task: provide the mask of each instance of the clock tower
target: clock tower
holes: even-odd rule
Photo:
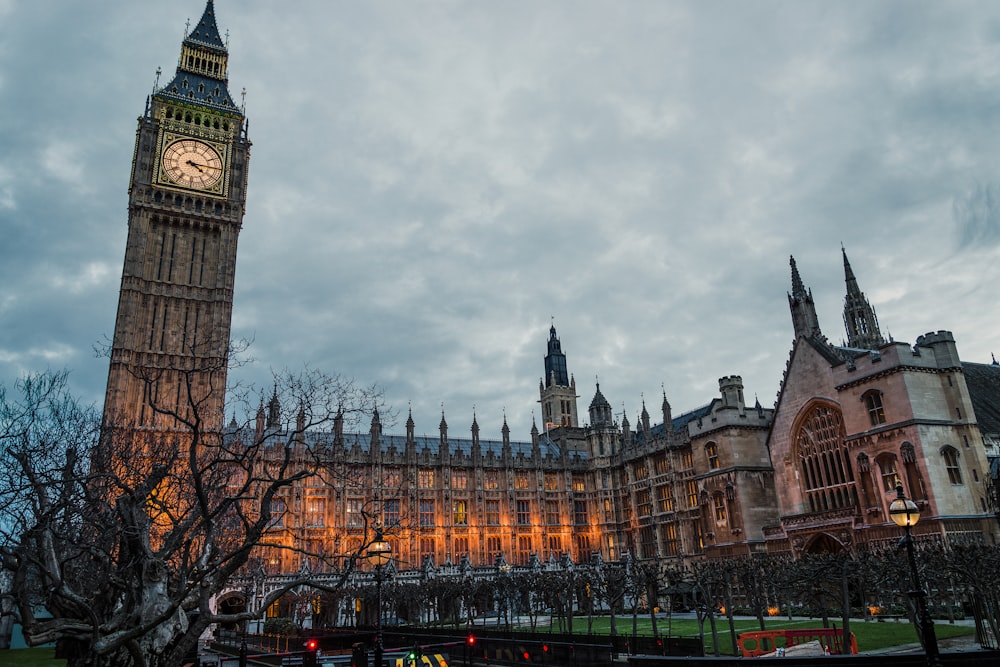
[[[176,73],[167,84],[154,90],[139,121],[129,189],[127,241],[104,411],[106,427],[170,432],[179,429],[179,420],[198,419],[202,432],[219,433],[223,423],[237,244],[245,209],[249,148],[243,109],[234,102],[228,88],[228,50],[218,31],[212,0],[208,0],[202,17],[183,39]]]

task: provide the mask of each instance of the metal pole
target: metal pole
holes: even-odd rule
[[[374,657],[375,667],[382,667],[383,657],[383,647],[381,618],[382,612],[382,566],[378,563],[375,570],[377,590],[377,604],[375,624],[376,632]]]
[[[933,623],[928,611],[926,601],[926,593],[921,586],[915,558],[914,542],[911,532],[911,528],[907,525],[905,529],[905,535],[902,541],[906,548],[911,575],[911,589],[907,594],[915,602],[918,629],[922,638],[929,667],[941,667],[940,654]]]

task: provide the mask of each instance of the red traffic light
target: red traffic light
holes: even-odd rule
[[[311,651],[316,651],[318,647],[318,641],[315,639],[310,639],[305,642],[305,646],[306,650]]]
[[[467,638],[467,643],[470,647],[471,646],[475,645],[476,641],[476,639],[474,635],[470,634]]]
[[[549,648],[547,644],[543,644],[542,648],[543,652],[548,652]]]

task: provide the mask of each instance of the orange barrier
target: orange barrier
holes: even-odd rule
[[[773,652],[779,648],[786,648],[813,641],[818,641],[829,654],[840,654],[843,640],[843,629],[821,628],[813,629],[793,629],[744,632],[739,635],[737,642],[743,657],[756,657]],[[858,653],[855,635],[850,633],[850,651],[853,655]]]

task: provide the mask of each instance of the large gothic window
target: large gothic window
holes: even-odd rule
[[[959,453],[954,447],[947,445],[941,449],[941,454],[945,464],[949,479],[951,484],[963,484],[961,470],[959,464]]]
[[[858,505],[854,474],[848,450],[844,442],[845,431],[841,412],[830,404],[819,404],[808,409],[797,425],[792,439],[800,468],[800,481],[809,511],[818,512],[844,508]]]

